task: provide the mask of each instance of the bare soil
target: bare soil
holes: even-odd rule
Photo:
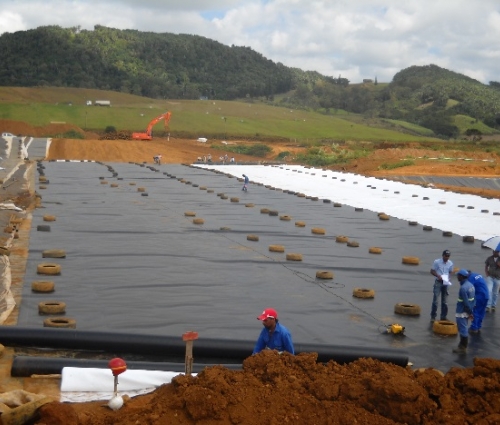
[[[274,425],[291,424],[346,424],[386,425],[393,424],[500,424],[500,360],[476,359],[474,367],[466,369],[454,368],[445,375],[434,369],[413,370],[369,359],[362,359],[347,365],[340,365],[334,362],[318,364],[314,353],[293,356],[286,353],[280,355],[272,350],[245,359],[243,371],[234,371],[219,367],[207,368],[196,377],[180,375],[170,384],[163,385],[153,393],[132,398],[117,412],[112,411],[100,402],[77,404],[63,404],[55,402],[40,408],[40,418],[35,424],[57,425],[160,424],[178,425],[195,424],[211,425],[220,424]]]
[[[102,402],[64,404],[53,402],[40,408],[38,417],[33,423],[40,425],[85,425],[194,424],[205,425],[246,424],[250,425],[315,424],[366,424],[375,425],[398,424],[500,424],[500,360],[475,358],[473,368],[453,368],[446,375],[434,369],[414,370],[363,358],[346,366],[331,362],[325,365],[316,363],[316,353],[292,355],[268,351],[245,359],[242,372],[218,367],[207,368],[196,377],[179,375],[172,382],[157,389],[154,393],[129,399],[119,411],[112,411]],[[370,157],[357,160],[340,169],[372,176],[439,175],[498,177],[500,173],[500,157],[483,152],[476,152],[466,155],[470,161],[463,160],[463,152],[443,152],[441,156],[455,160],[432,159],[440,154],[413,146],[404,148],[376,150]],[[158,139],[147,142],[116,140],[98,140],[97,135],[88,134],[85,140],[53,139],[47,159],[93,160],[106,162],[153,162],[153,155],[161,154],[163,163],[191,163],[210,153],[215,160],[226,153],[194,140]],[[0,121],[0,130],[40,137],[46,134],[47,128],[32,128],[22,123]],[[282,144],[272,143],[273,153],[264,159],[235,155],[237,161],[272,161],[280,151],[288,151],[292,156],[304,148]],[[416,158],[413,166],[388,170],[378,170],[381,164],[409,157]],[[469,193],[500,197],[500,192],[471,189]],[[54,131],[66,131],[66,127],[50,129]],[[459,192],[467,189],[451,188]]]
[[[107,162],[120,162],[153,163],[153,156],[160,154],[162,163],[192,163],[205,156],[211,155],[214,162],[226,154],[230,157],[234,156],[237,161],[265,161],[265,158],[257,158],[252,156],[242,155],[211,148],[210,144],[198,142],[194,140],[169,138],[171,140],[161,139],[149,141],[119,140],[84,140],[52,139],[51,146],[47,159],[63,159],[78,160],[83,159]]]

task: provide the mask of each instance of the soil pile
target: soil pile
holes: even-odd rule
[[[347,365],[340,365],[334,362],[318,365],[315,353],[292,355],[268,351],[245,359],[242,371],[234,371],[219,367],[208,367],[196,377],[179,375],[171,384],[164,385],[151,394],[130,399],[119,411],[113,412],[101,402],[70,404],[52,403],[41,408],[37,424],[55,425],[154,424],[246,424],[250,425],[313,424],[367,424],[374,425],[447,423],[500,424],[500,360],[476,359],[474,368],[465,369],[453,368],[445,375],[435,369],[411,370],[369,359],[362,359]]]

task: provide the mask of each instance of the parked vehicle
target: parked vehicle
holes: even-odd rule
[[[94,103],[95,106],[106,106],[110,107],[111,105],[111,101],[107,100],[96,100]]]

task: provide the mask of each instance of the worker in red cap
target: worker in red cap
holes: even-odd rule
[[[280,353],[284,351],[294,354],[294,348],[291,335],[288,329],[278,322],[278,314],[276,310],[271,308],[267,308],[256,318],[262,321],[264,327],[261,332],[254,348],[253,354],[256,354],[265,349],[277,350]]]

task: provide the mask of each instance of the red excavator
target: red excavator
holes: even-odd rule
[[[164,126],[165,130],[167,130],[171,115],[171,112],[167,112],[153,119],[148,125],[146,132],[142,133],[136,132],[132,133],[132,139],[137,140],[152,140],[152,130],[153,126],[162,120],[164,121]]]

